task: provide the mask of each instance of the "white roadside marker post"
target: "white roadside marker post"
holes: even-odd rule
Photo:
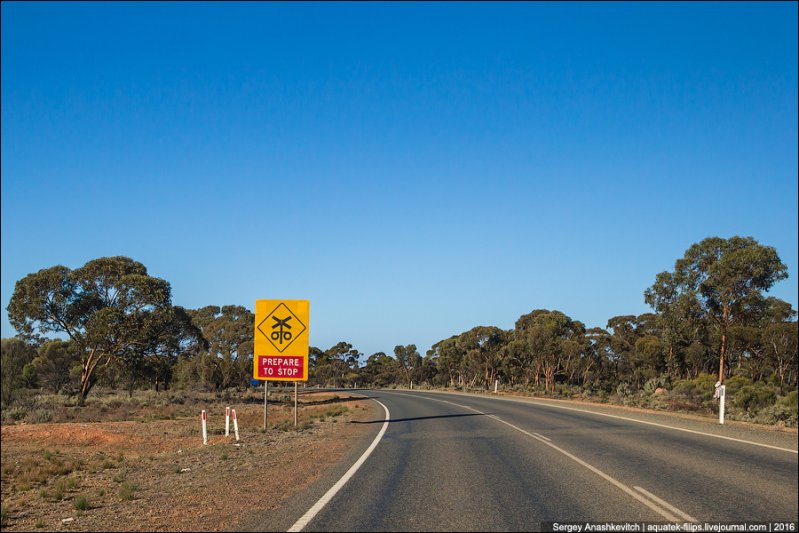
[[[238,443],[239,440],[239,433],[236,414],[236,410],[234,408],[232,411],[232,415],[234,428],[235,438]]]
[[[721,384],[721,381],[717,381],[715,385],[714,398],[719,400],[719,423],[723,425],[724,424],[725,406],[726,386]]]
[[[207,414],[206,410],[202,410],[201,415],[202,424],[202,428],[203,444],[207,446]]]
[[[225,412],[225,436],[229,436],[230,416],[230,408],[231,407],[227,406]]]
[[[495,395],[497,393],[498,385],[498,380],[495,380],[495,384],[494,391]]]

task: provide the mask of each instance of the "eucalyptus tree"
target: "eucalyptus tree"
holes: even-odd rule
[[[414,344],[404,346],[398,345],[394,348],[395,359],[398,361],[400,370],[406,384],[410,385],[416,377],[422,366],[422,358]]]
[[[94,259],[74,271],[60,265],[40,270],[18,281],[7,309],[11,325],[24,335],[55,333],[65,334],[76,345],[81,361],[79,404],[83,404],[95,382],[95,371],[100,363],[105,365],[112,361],[147,356],[154,347],[169,343],[180,344],[199,341],[202,337],[197,330],[192,328],[171,305],[171,289],[168,281],[148,275],[144,265],[127,257],[117,256]],[[152,338],[157,333],[158,341]]]
[[[702,315],[710,322],[719,338],[718,353],[718,380],[723,383],[725,375],[725,357],[727,353],[729,328],[738,325],[747,325],[763,305],[764,295],[775,283],[787,277],[787,267],[783,264],[774,248],[761,245],[753,238],[736,236],[728,239],[709,237],[691,246],[680,259],[676,260],[674,271],[659,274],[654,285],[645,292],[646,301],[662,312],[681,300],[693,303]]]
[[[36,355],[36,346],[22,338],[3,338],[1,342],[0,355],[1,359],[0,370],[1,379],[0,388],[0,402],[4,405],[10,405],[14,399],[16,391],[24,386],[23,375],[23,369],[32,362]]]
[[[80,355],[74,342],[57,339],[46,342],[40,346],[35,357],[31,363],[35,371],[39,385],[43,388],[57,393],[72,383],[75,377],[73,374],[75,365],[80,365]]]
[[[545,391],[551,393],[554,389],[555,376],[562,369],[565,362],[571,357],[579,357],[579,351],[588,345],[585,336],[586,331],[583,323],[572,319],[559,311],[535,310],[530,313],[522,316],[516,321],[514,337],[522,342],[525,349],[534,362],[536,377],[542,371],[545,382]]]
[[[309,350],[311,369],[313,377],[318,384],[338,386],[357,381],[358,375],[360,352],[349,343],[342,341],[324,351],[314,347]]]
[[[764,354],[778,378],[781,386],[796,390],[797,382],[797,356],[799,349],[797,321],[783,322],[771,324],[762,332],[761,341],[765,349]]]
[[[659,322],[656,315],[647,313],[639,316],[627,315],[613,317],[607,322],[607,327],[611,332],[609,339],[609,346],[615,362],[618,378],[622,381],[628,381],[633,384],[636,388],[640,388],[646,380],[658,376],[666,367],[663,349],[658,329]]]
[[[599,383],[605,378],[609,378],[609,365],[611,357],[611,336],[605,329],[599,328],[592,328],[587,330],[585,334],[586,346],[586,350],[582,360],[580,371],[581,383],[585,388],[590,382]]]
[[[738,357],[736,361],[737,367],[746,372],[753,381],[776,377],[782,387],[791,385],[797,362],[796,337],[797,323],[793,320],[796,314],[790,303],[771,297],[764,300],[760,319],[750,325],[730,327],[730,353],[735,353]]]
[[[252,364],[254,345],[254,314],[243,306],[232,305],[218,306],[210,305],[189,312],[193,324],[200,329],[207,343],[207,353],[200,354],[197,362],[204,381],[213,383],[218,391],[233,386],[242,387],[247,384],[252,373]]]
[[[363,368],[361,370],[361,378],[367,384],[378,387],[383,387],[387,385],[395,383],[399,377],[399,365],[396,359],[382,352],[377,352],[368,357]]]
[[[463,360],[465,353],[463,349],[457,343],[458,336],[454,336],[440,341],[434,344],[428,352],[428,357],[436,366],[437,374],[445,379],[448,383],[450,387],[455,387],[462,379]]]
[[[506,341],[505,331],[493,326],[478,326],[458,335],[456,343],[461,352],[465,354],[466,362],[473,367],[471,372],[475,378],[479,378],[484,388],[489,388],[496,378],[498,368],[500,364],[501,350]]]

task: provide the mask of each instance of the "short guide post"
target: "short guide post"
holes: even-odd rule
[[[203,444],[207,446],[207,415],[206,410],[202,410],[201,412],[202,428]]]
[[[236,412],[233,408],[232,413],[232,414],[234,429],[235,438],[238,443],[239,440],[239,433],[237,421]]]
[[[230,416],[230,407],[228,406],[226,407],[225,418],[225,436],[229,436]]]
[[[714,399],[719,399],[719,423],[724,425],[725,406],[726,386],[721,383],[721,381],[717,381],[715,384]]]

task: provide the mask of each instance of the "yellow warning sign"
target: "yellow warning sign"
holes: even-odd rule
[[[302,381],[307,379],[309,337],[308,333],[309,323],[309,300],[256,300],[254,343],[254,378],[259,379],[272,379],[263,369],[259,369],[261,358],[272,356],[293,356],[292,360],[298,356],[303,358],[303,371],[298,378],[292,376],[293,380]]]

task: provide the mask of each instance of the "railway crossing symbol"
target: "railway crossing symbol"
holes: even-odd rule
[[[282,353],[298,339],[306,329],[305,323],[283,302],[280,302],[264,319],[259,322],[257,328],[261,335],[266,338],[278,353]]]

